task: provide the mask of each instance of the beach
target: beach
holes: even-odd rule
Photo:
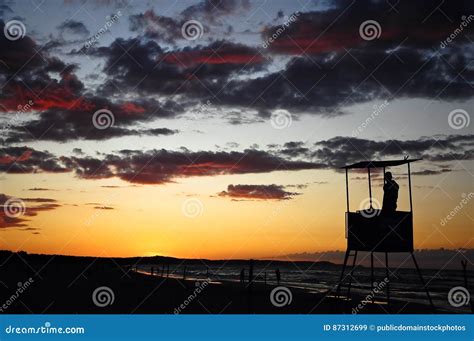
[[[417,295],[412,292],[405,291],[406,299],[392,298],[389,306],[385,301],[385,293],[382,287],[372,304],[372,298],[367,296],[371,289],[356,286],[351,290],[350,300],[343,297],[346,289],[341,289],[341,298],[335,298],[335,282],[331,289],[319,289],[292,284],[282,280],[279,286],[269,278],[266,285],[257,275],[250,286],[247,279],[242,283],[237,279],[218,279],[212,271],[202,273],[199,279],[191,265],[187,266],[186,278],[183,280],[183,268],[172,264],[168,275],[162,266],[160,273],[154,266],[154,275],[150,274],[148,265],[133,266],[127,263],[131,259],[117,259],[53,256],[35,256],[23,254],[5,253],[0,268],[3,287],[1,300],[10,304],[2,306],[2,313],[36,313],[97,314],[109,313],[116,314],[307,314],[355,314],[391,313],[408,314],[429,313],[433,312],[427,301],[407,299]],[[324,264],[333,270],[327,270],[338,275],[340,266]],[[439,306],[436,312],[449,313],[452,312]],[[280,287],[286,288],[287,292],[281,292]],[[18,297],[11,299],[16,291]],[[19,294],[18,288],[23,288]]]

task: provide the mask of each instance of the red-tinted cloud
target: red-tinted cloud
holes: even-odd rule
[[[284,54],[301,55],[306,54],[310,55],[334,51],[339,51],[345,48],[349,48],[361,43],[362,40],[357,32],[351,31],[328,33],[318,36],[319,29],[316,29],[312,23],[304,23],[299,25],[295,23],[296,26],[293,31],[287,33],[279,37],[272,41],[267,43],[271,51]],[[276,28],[273,27],[265,30],[263,33],[264,39],[270,39]]]
[[[14,156],[6,154],[0,155],[0,164],[10,164],[16,162],[20,162],[28,160],[31,156],[32,154],[32,150],[28,150],[27,148],[20,156]]]
[[[120,109],[126,114],[141,114],[145,112],[145,108],[135,103],[131,102],[127,102],[120,105]]]
[[[70,88],[65,84],[53,82],[50,85],[44,88],[31,85],[27,87],[20,83],[14,83],[4,88],[2,97],[0,97],[0,110],[28,112],[33,111],[41,111],[50,109],[81,110],[92,110],[96,107],[79,93],[75,93],[75,90]]]
[[[163,59],[165,62],[187,67],[199,64],[209,64],[213,65],[228,64],[239,64],[243,65],[250,64],[259,64],[264,62],[265,60],[262,55],[255,51],[248,50],[246,51],[230,51],[222,48],[217,50],[205,49],[198,51],[188,51],[176,52],[165,55]]]
[[[438,48],[441,41],[452,33],[456,26],[441,18],[441,14],[434,8],[430,11],[432,4],[418,6],[408,1],[397,4],[397,11],[387,10],[386,4],[382,3],[377,4],[366,1],[358,1],[351,4],[343,1],[334,1],[334,8],[326,11],[319,11],[293,14],[282,24],[264,28],[262,32],[263,46],[276,53],[299,55],[314,55],[354,48],[387,49],[394,48],[400,45],[405,46],[412,46],[416,48],[433,47]],[[453,12],[459,11],[460,7],[447,5],[442,11]],[[422,14],[421,8],[427,12]],[[401,11],[405,15],[400,15]]]
[[[29,174],[39,172],[62,173],[71,171],[71,170],[63,167],[59,158],[48,152],[44,151],[40,151],[26,147],[7,147],[0,149],[0,172],[6,172],[16,174],[23,174],[21,173]]]

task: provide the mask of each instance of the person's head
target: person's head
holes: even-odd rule
[[[385,172],[385,179],[389,181],[392,180],[392,173],[390,172]]]

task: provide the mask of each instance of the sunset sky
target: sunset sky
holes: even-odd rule
[[[474,248],[474,181],[474,135],[472,118],[474,105],[474,3],[470,1],[288,1],[211,0],[181,1],[39,1],[0,1],[0,122],[2,142],[0,149],[0,249],[51,254],[106,256],[165,256],[215,259],[276,257],[287,260],[286,255],[345,249],[344,216],[346,210],[345,175],[337,168],[360,161],[423,157],[412,165],[415,249]],[[366,173],[350,172],[351,211],[366,208],[368,193]],[[390,168],[400,186],[399,210],[409,210],[406,166]],[[375,172],[372,185],[376,204],[383,202],[381,172]]]

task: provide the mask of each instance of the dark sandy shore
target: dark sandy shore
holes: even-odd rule
[[[189,314],[237,314],[246,313],[269,314],[289,313],[294,314],[351,313],[353,308],[366,297],[351,296],[351,300],[336,299],[333,292],[316,293],[303,289],[291,289],[292,298],[291,303],[282,307],[273,306],[269,296],[275,286],[254,283],[251,289],[246,285],[234,282],[222,282],[216,281],[208,283],[154,276],[134,272],[125,264],[118,264],[115,260],[86,258],[43,257],[41,260],[14,255],[3,259],[0,267],[1,289],[0,302],[3,313],[53,313],[84,314],[88,313],[147,314],[172,314],[176,313]],[[358,313],[432,313],[431,307],[424,305],[393,300],[391,305],[367,303]],[[94,290],[104,286],[109,287],[113,292],[113,303],[99,308],[92,300]],[[12,296],[30,279],[31,283],[12,301]]]

